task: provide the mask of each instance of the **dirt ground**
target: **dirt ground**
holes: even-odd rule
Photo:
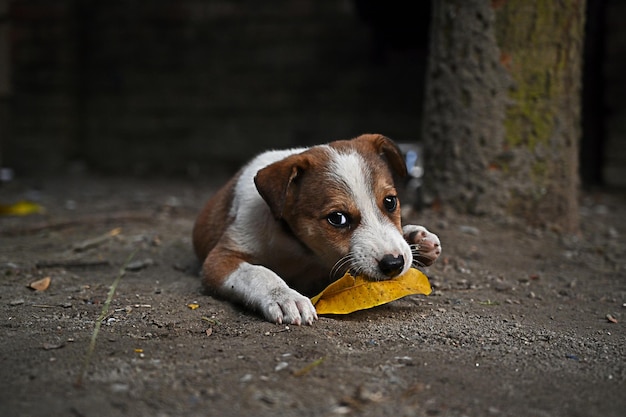
[[[221,179],[208,183],[179,181],[74,177],[7,183],[0,188],[0,204],[27,198],[41,202],[46,214],[0,218],[0,340],[0,410],[8,416],[469,416],[625,416],[626,404],[626,196],[613,192],[585,193],[581,209],[583,229],[581,236],[562,236],[555,232],[531,229],[509,221],[455,215],[444,209],[410,214],[406,221],[424,224],[440,236],[444,250],[442,258],[426,272],[435,290],[430,296],[413,296],[373,309],[338,317],[323,317],[312,326],[278,326],[202,292],[189,236],[196,214]],[[137,250],[115,292],[107,314],[100,320],[110,287],[133,251]],[[50,276],[50,288],[38,292],[27,287],[30,283]],[[97,321],[101,323],[92,356],[87,356]]]

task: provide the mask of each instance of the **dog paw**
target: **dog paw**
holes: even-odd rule
[[[432,265],[437,259],[441,255],[442,247],[438,236],[430,232],[422,226],[414,225],[407,225],[403,227],[403,235],[405,239],[411,247],[413,253],[414,259],[419,265],[428,266]]]
[[[318,319],[316,311],[309,298],[308,298],[289,288],[278,288],[271,292],[269,301],[262,307],[263,313],[267,320],[279,324],[285,324],[302,325],[300,324],[312,325],[314,320]]]

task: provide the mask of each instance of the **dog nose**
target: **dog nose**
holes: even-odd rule
[[[382,258],[378,263],[380,271],[385,275],[392,278],[400,274],[404,266],[404,258],[402,255],[396,256],[390,254],[386,254]]]

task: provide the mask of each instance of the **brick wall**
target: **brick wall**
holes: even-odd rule
[[[206,173],[233,168],[262,149],[303,145],[375,131],[406,142],[419,139],[426,29],[429,13],[423,3],[423,10],[409,11],[402,0],[285,0],[266,2],[251,0],[100,0],[0,0],[0,163],[24,175],[63,171],[75,160],[97,171],[125,173]],[[610,185],[626,185],[626,121],[625,80],[626,31],[622,22],[626,7],[620,2],[594,0],[596,23],[602,30],[602,53],[589,55],[602,60],[593,89],[605,92],[587,102],[586,115],[593,113],[593,123],[587,123],[582,152],[583,178],[593,182],[603,179]]]
[[[421,93],[426,52],[415,48],[387,48],[374,54],[371,28],[358,17],[352,1],[283,0],[265,3],[253,0],[104,1],[58,0],[15,0],[10,6],[12,87],[10,137],[5,141],[6,155],[4,163],[24,173],[64,170],[70,160],[84,161],[91,169],[109,172],[150,173],[203,173],[232,168],[262,149],[303,145],[375,131],[403,140],[417,140],[420,134]],[[407,16],[408,11],[398,10],[399,16]],[[428,12],[420,20],[427,22]]]
[[[71,11],[67,2],[26,1],[28,2],[11,2],[9,7],[11,91],[9,97],[9,138],[3,138],[5,157],[3,163],[7,166],[38,171],[44,171],[61,166],[70,152],[75,133],[76,118],[74,94],[76,76],[71,28]]]

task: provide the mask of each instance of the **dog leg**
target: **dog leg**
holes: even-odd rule
[[[429,266],[433,264],[441,254],[442,248],[440,241],[437,235],[428,231],[425,227],[417,225],[405,225],[402,230],[405,239],[411,247],[414,257],[414,261],[423,266]]]
[[[217,251],[212,251],[205,261],[203,267],[204,280],[208,288],[231,300],[240,302],[262,313],[267,320],[279,324],[310,325],[318,318],[314,307],[309,299],[291,288],[275,273],[266,267],[251,264],[242,259],[222,254]]]

